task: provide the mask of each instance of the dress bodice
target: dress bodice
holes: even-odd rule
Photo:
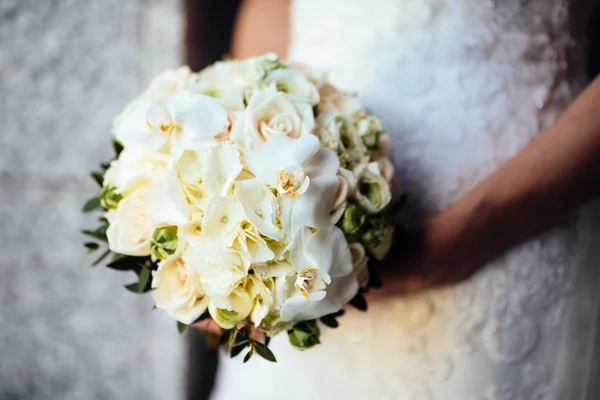
[[[357,94],[364,105],[379,115],[392,136],[391,156],[398,177],[411,199],[401,220],[418,218],[446,207],[534,139],[537,134],[554,121],[586,83],[583,23],[591,8],[583,1],[535,0],[294,0],[291,9],[292,32],[288,57],[326,72],[334,85]],[[340,319],[341,326],[335,330],[324,328],[320,347],[301,353],[289,348],[286,336],[274,338],[272,346],[280,361],[276,366],[257,361],[253,369],[228,361],[222,365],[216,399],[236,398],[229,380],[245,388],[238,393],[256,394],[256,398],[325,399],[474,400],[572,400],[587,398],[592,346],[600,285],[593,266],[600,255],[592,255],[591,233],[600,232],[600,213],[592,206],[583,221],[578,215],[555,229],[497,259],[469,281],[455,287],[406,298],[391,298],[370,305],[368,313],[350,312]],[[270,387],[271,398],[254,383],[261,379]]]

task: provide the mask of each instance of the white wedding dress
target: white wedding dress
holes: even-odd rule
[[[410,203],[405,214],[412,217],[433,213],[446,207],[516,153],[556,119],[586,83],[586,48],[583,27],[593,1],[509,0],[295,0],[291,10],[292,36],[289,57],[328,72],[333,83],[342,89],[355,92],[368,108],[380,115],[392,138],[392,157],[400,181],[415,202]],[[276,365],[255,358],[248,364],[222,358],[213,400],[258,399],[541,400],[600,399],[600,359],[596,329],[600,308],[600,211],[592,204],[561,226],[495,260],[470,280],[452,288],[430,292],[408,299],[393,298],[371,304],[368,313],[351,311],[339,319],[339,329],[322,328],[322,344],[306,352],[298,352],[287,343],[286,334],[274,339],[271,346],[279,361]]]

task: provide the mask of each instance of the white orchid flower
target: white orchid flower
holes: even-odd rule
[[[249,168],[259,182],[276,189],[279,195],[281,209],[280,218],[284,229],[290,238],[295,237],[296,232],[303,226],[318,228],[330,226],[330,213],[335,197],[338,185],[337,173],[339,169],[339,161],[335,153],[328,149],[321,149],[318,139],[313,135],[305,135],[295,139],[284,137],[273,138],[255,151],[247,151],[245,159]]]
[[[157,150],[170,141],[170,153],[174,160],[178,160],[184,150],[201,150],[218,145],[219,134],[223,133],[228,123],[227,111],[213,98],[202,94],[193,95],[188,92],[180,92],[175,94],[164,104],[149,100],[144,101],[115,127],[115,138],[125,144],[139,142],[147,144],[151,149]]]
[[[293,292],[289,298],[285,300],[281,308],[281,319],[287,322],[295,322],[315,319],[338,311],[355,296],[359,288],[356,277],[353,273],[353,263],[347,241],[342,231],[336,227],[322,228],[313,233],[306,227],[302,232],[300,240],[295,243],[290,255],[291,263],[296,272]]]

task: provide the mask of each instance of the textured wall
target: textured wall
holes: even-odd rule
[[[77,231],[92,223],[92,218],[80,215],[81,204],[96,190],[86,172],[111,155],[108,133],[112,117],[160,70],[178,64],[181,19],[178,1],[170,0],[0,0],[0,399],[175,399],[179,397],[180,377],[179,355],[181,342],[172,321],[160,311],[153,311],[151,300],[127,293],[120,285],[133,281],[132,276],[101,268],[93,269],[81,245],[84,239]]]

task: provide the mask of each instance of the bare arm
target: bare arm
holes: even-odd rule
[[[585,202],[600,193],[600,76],[591,84],[554,124],[523,150],[445,211],[434,217],[419,228],[398,239],[399,252],[413,250],[402,266],[394,266],[404,277],[396,283],[407,290],[425,285],[434,285],[451,283],[461,280],[486,262],[513,246],[556,223]],[[402,240],[408,240],[410,244],[402,246]]]
[[[289,37],[289,0],[244,0],[241,6],[237,19],[232,47],[232,54],[234,58],[242,58],[264,54],[264,53],[273,52],[284,58],[286,55]]]

